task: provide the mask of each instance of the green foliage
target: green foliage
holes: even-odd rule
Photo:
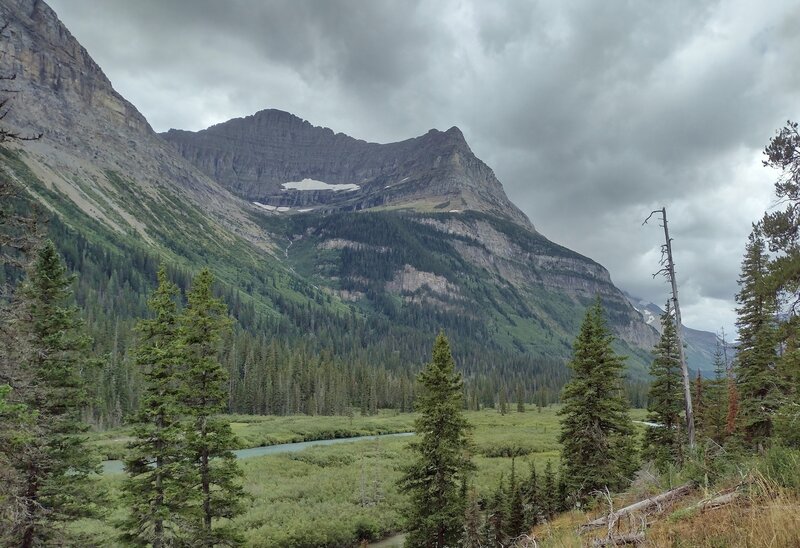
[[[494,494],[487,504],[485,528],[485,545],[495,547],[501,547],[506,545],[508,539],[507,532],[508,505],[506,492],[502,475],[501,476]]]
[[[755,229],[750,235],[742,265],[742,272],[739,280],[740,290],[736,297],[737,303],[737,325],[739,333],[738,351],[735,364],[737,385],[740,401],[738,424],[745,442],[753,447],[760,446],[772,435],[772,417],[779,404],[781,388],[776,369],[777,355],[777,335],[775,322],[776,298],[764,291],[768,260],[764,241],[759,231]]]
[[[506,533],[506,537],[514,539],[524,532],[526,532],[525,513],[523,494],[523,486],[518,480],[516,474],[515,459],[512,459],[512,463],[508,493],[508,515]]]
[[[574,375],[563,391],[562,428],[560,439],[562,446],[562,457],[568,492],[577,502],[585,502],[595,493],[606,488],[616,490],[628,485],[636,466],[636,454],[633,444],[633,426],[627,413],[628,407],[622,392],[623,359],[616,354],[611,347],[612,338],[605,324],[601,305],[598,300],[588,311],[574,346],[574,356],[569,365]]]
[[[415,462],[408,467],[402,480],[402,488],[409,493],[410,505],[408,509],[408,542],[410,546],[443,547],[455,544],[461,535],[465,501],[459,495],[459,485],[473,468],[469,452],[470,441],[469,432],[471,428],[462,411],[462,378],[456,371],[449,345],[444,333],[439,333],[434,346],[432,360],[419,376],[421,391],[417,399],[416,406],[419,416],[414,425],[420,439],[410,445],[417,457]]]
[[[180,318],[180,357],[184,362],[179,374],[182,391],[182,402],[191,417],[185,424],[186,443],[189,453],[193,479],[196,483],[190,487],[199,490],[199,504],[181,508],[181,513],[186,522],[195,526],[192,535],[192,543],[201,546],[233,545],[241,543],[240,535],[228,525],[213,527],[221,518],[228,520],[241,512],[242,487],[239,481],[241,474],[232,451],[237,445],[229,422],[217,416],[225,409],[227,398],[227,375],[218,358],[219,351],[223,336],[230,325],[226,307],[222,301],[214,297],[212,291],[213,277],[208,269],[204,269],[195,278],[187,297],[187,306]]]
[[[460,545],[464,548],[482,548],[482,538],[483,520],[479,502],[479,497],[477,492],[472,488],[468,493],[464,521],[463,534],[461,538]]]
[[[645,433],[643,457],[654,461],[662,471],[669,464],[679,464],[682,460],[684,439],[682,435],[684,400],[680,358],[676,328],[669,304],[667,302],[666,311],[661,317],[662,333],[659,341],[654,350],[655,358],[651,366],[650,372],[653,379],[648,397],[648,421],[660,425],[647,428]]]
[[[727,436],[726,422],[729,403],[727,372],[727,364],[721,346],[718,341],[714,356],[714,377],[704,383],[705,389],[705,407],[702,419],[703,428],[700,434],[712,440],[719,445],[723,445]]]
[[[139,411],[132,419],[134,440],[130,443],[125,468],[129,476],[122,489],[131,512],[121,526],[125,533],[123,539],[130,543],[144,546],[151,544],[156,548],[186,539],[178,518],[180,511],[189,503],[188,474],[185,464],[185,444],[182,421],[187,409],[181,400],[182,390],[179,375],[183,363],[182,348],[179,338],[177,304],[178,288],[168,280],[165,269],[161,268],[158,273],[159,285],[149,302],[153,318],[141,320],[136,327],[141,336],[136,353],[136,361],[142,370],[143,388]]]
[[[17,476],[15,496],[23,508],[7,531],[11,544],[31,546],[61,538],[62,526],[78,517],[97,515],[102,499],[91,476],[97,471],[97,457],[86,447],[84,434],[87,428],[81,421],[81,412],[88,402],[85,384],[80,371],[92,368],[92,362],[86,358],[91,341],[86,335],[77,309],[70,302],[72,281],[52,242],[46,240],[37,251],[18,294],[15,340],[7,343],[17,345],[21,381],[15,387],[15,397],[19,403],[8,408],[17,418],[28,423],[29,433],[15,440],[23,444],[15,453],[2,455]],[[13,450],[14,443],[5,449]]]
[[[767,478],[772,481],[777,485],[792,490],[796,494],[800,494],[800,451],[777,444],[776,444],[765,451],[763,458],[758,461],[758,470]]]
[[[529,477],[523,482],[521,486],[523,507],[524,511],[524,523],[525,529],[530,530],[544,517],[544,508],[542,502],[542,491],[539,485],[535,466],[531,463]]]

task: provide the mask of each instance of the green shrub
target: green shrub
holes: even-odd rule
[[[776,484],[800,494],[800,451],[779,445],[775,445],[767,450],[763,457],[758,462],[757,468],[765,478],[772,481]]]

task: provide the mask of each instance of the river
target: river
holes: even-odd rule
[[[233,452],[237,459],[247,459],[260,456],[271,455],[301,451],[310,447],[317,446],[323,446],[372,440],[393,437],[399,437],[412,436],[414,432],[408,432],[404,433],[388,434],[329,439],[291,443],[257,447],[238,450]],[[104,474],[119,474],[123,472],[123,462],[120,460],[108,460],[102,462],[102,469]]]

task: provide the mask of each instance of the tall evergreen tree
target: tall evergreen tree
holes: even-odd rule
[[[461,536],[464,516],[464,502],[459,493],[459,484],[464,476],[473,469],[469,452],[471,427],[462,413],[463,393],[461,375],[455,371],[455,366],[448,341],[444,334],[440,332],[434,345],[432,360],[420,374],[418,378],[421,390],[416,399],[415,410],[420,414],[414,425],[419,439],[409,445],[416,457],[401,479],[401,488],[410,494],[410,504],[407,515],[408,529],[407,544],[413,547],[442,548],[455,545]]]
[[[19,537],[14,534],[20,519],[26,512],[24,500],[19,497],[24,483],[24,475],[17,464],[17,459],[35,439],[35,415],[25,404],[10,401],[11,386],[4,384],[0,386],[0,485],[4,485],[0,495],[0,546],[14,546]]]
[[[506,531],[507,537],[513,539],[525,532],[525,519],[522,486],[517,480],[515,465],[515,459],[512,458],[512,466],[509,485],[508,496],[508,515]]]
[[[141,336],[135,357],[144,381],[139,411],[133,418],[133,435],[135,439],[129,446],[129,454],[124,465],[129,476],[122,488],[131,514],[122,524],[125,540],[133,544],[162,548],[186,539],[179,522],[181,512],[191,500],[191,471],[186,465],[186,448],[182,420],[188,411],[182,401],[182,387],[180,381],[183,348],[179,339],[177,306],[178,288],[168,280],[164,267],[158,271],[158,287],[149,302],[152,318],[141,320],[136,328]]]
[[[613,338],[606,326],[599,298],[588,310],[574,345],[574,354],[570,364],[573,375],[563,391],[564,406],[559,412],[562,416],[561,425],[562,461],[570,494],[577,502],[584,502],[594,493],[607,487],[614,490],[626,486],[635,468],[635,451],[632,441],[633,428],[622,389],[624,361],[611,348]]]
[[[90,369],[94,362],[88,358],[91,340],[86,334],[77,309],[71,305],[73,276],[69,275],[52,242],[48,240],[39,249],[20,290],[18,329],[21,335],[19,341],[24,347],[21,364],[28,381],[27,385],[18,387],[20,401],[33,413],[32,436],[22,452],[12,457],[14,466],[23,476],[22,490],[18,495],[24,506],[24,511],[10,532],[13,544],[26,547],[65,541],[64,525],[77,518],[96,515],[99,511],[100,493],[92,476],[97,470],[100,459],[86,446],[85,434],[87,427],[81,420],[81,413],[88,403],[86,386],[80,372]]]
[[[523,388],[522,384],[518,384],[517,387],[516,397],[517,403],[517,412],[521,413],[525,412],[524,388]]]
[[[728,408],[727,379],[727,365],[719,340],[716,345],[713,362],[714,368],[714,377],[707,383],[706,398],[705,430],[703,434],[718,444],[722,445],[726,436],[726,416]]]
[[[772,434],[773,413],[779,405],[780,381],[776,368],[777,356],[777,343],[775,319],[776,307],[775,296],[766,291],[764,285],[768,260],[764,241],[758,229],[754,228],[747,245],[739,282],[740,290],[736,297],[739,338],[738,352],[736,358],[736,376],[738,392],[740,398],[739,425],[745,441],[754,447],[761,446]]]
[[[542,508],[544,517],[549,521],[556,514],[561,503],[558,499],[557,479],[553,470],[552,461],[548,459],[545,466],[543,474],[543,483],[541,491]]]
[[[184,512],[186,519],[196,524],[192,543],[201,546],[235,545],[241,542],[240,535],[230,526],[213,526],[221,518],[231,518],[241,512],[243,492],[240,482],[241,473],[232,451],[236,445],[230,423],[218,416],[224,411],[227,400],[227,375],[218,359],[223,336],[229,330],[230,324],[225,304],[213,295],[213,275],[205,268],[194,279],[187,297],[187,306],[180,320],[181,357],[184,361],[182,380],[184,393],[183,404],[188,408],[191,417],[186,426],[186,440],[191,453],[191,461],[199,483],[200,507],[189,506]]]
[[[542,496],[540,487],[538,481],[535,465],[531,462],[531,469],[529,477],[522,485],[523,501],[525,512],[525,529],[531,530],[538,522],[543,513],[542,502]]]
[[[800,133],[797,122],[787,121],[786,125],[777,132],[764,151],[764,165],[778,170],[778,178],[774,186],[777,202],[786,205],[785,209],[773,211],[765,215],[760,225],[770,250],[777,253],[769,262],[766,293],[777,296],[789,303],[793,303],[789,311],[781,320],[777,334],[783,349],[776,368],[782,382],[781,390],[770,395],[769,404],[778,403],[774,418],[776,434],[782,438],[782,443],[800,447],[800,389],[800,315],[796,306],[800,299]]]
[[[653,460],[661,469],[670,463],[679,463],[681,459],[683,439],[680,434],[683,419],[684,399],[678,341],[675,324],[669,303],[667,303],[666,310],[661,318],[662,334],[654,350],[655,357],[649,372],[653,378],[648,397],[648,420],[660,426],[648,427],[644,439],[644,457]]]
[[[467,496],[463,530],[463,533],[460,544],[461,548],[482,548],[482,531],[483,527],[482,522],[482,516],[477,492],[473,489],[470,489]]]
[[[507,529],[507,517],[508,512],[507,503],[507,496],[505,488],[503,476],[501,475],[497,488],[492,498],[487,506],[486,529],[485,541],[486,545],[495,548],[501,548],[506,546],[508,538]]]

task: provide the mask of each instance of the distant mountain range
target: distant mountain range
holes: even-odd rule
[[[699,369],[706,373],[714,369],[714,356],[718,345],[722,346],[722,341],[718,335],[710,332],[692,329],[684,325],[682,331],[686,347],[686,357],[689,368],[695,370]],[[640,313],[647,324],[653,326],[660,334],[662,330],[661,317],[664,313],[664,309],[653,303],[645,301],[626,292],[624,293],[634,308]],[[735,347],[731,341],[725,341],[727,346],[728,360],[732,358],[735,352]]]
[[[33,0],[1,0],[0,19],[9,23],[0,42],[1,70],[15,75],[16,98],[7,120],[22,131],[43,132],[42,139],[0,149],[2,176],[15,178],[57,218],[65,233],[78,235],[92,253],[128,263],[123,276],[146,281],[157,259],[188,271],[211,265],[231,299],[247,304],[238,319],[243,328],[258,332],[266,320],[276,333],[305,342],[326,338],[338,354],[372,350],[406,365],[424,360],[435,330],[445,328],[459,347],[459,363],[472,374],[498,370],[510,361],[520,361],[515,375],[536,369],[537,360],[567,360],[585,309],[596,296],[602,299],[621,351],[629,356],[631,376],[643,378],[658,334],[655,325],[613,283],[605,267],[544,237],[508,198],[492,170],[473,154],[461,131],[456,127],[389,144],[368,143],[310,123],[284,111],[266,110],[195,132],[173,130],[157,135],[137,108],[115,91],[103,72],[44,2]],[[709,333],[693,332],[689,362],[707,364]],[[144,289],[131,280],[117,298],[141,303]],[[78,269],[80,255],[65,249],[70,266]],[[106,303],[105,314],[120,314],[118,305]]]

